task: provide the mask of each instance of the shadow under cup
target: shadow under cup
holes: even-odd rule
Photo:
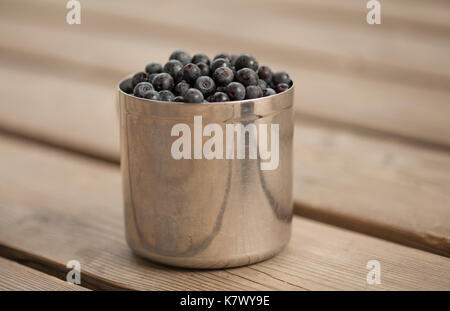
[[[219,103],[186,104],[155,101],[139,98],[124,92],[124,86],[130,82],[128,77],[119,84],[118,95],[121,128],[121,165],[125,210],[125,222],[127,242],[137,254],[163,264],[193,268],[221,268],[251,264],[271,257],[279,252],[290,239],[293,207],[292,196],[292,183],[293,105],[294,86],[282,93],[257,99]]]

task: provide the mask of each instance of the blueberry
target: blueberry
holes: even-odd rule
[[[285,83],[281,83],[277,85],[275,89],[276,92],[279,93],[286,91],[288,88],[289,90],[289,85]]]
[[[174,85],[174,81],[171,75],[167,73],[159,73],[153,78],[152,83],[156,91],[168,90],[172,89]]]
[[[255,71],[249,68],[245,68],[238,70],[236,74],[236,80],[241,83],[245,86],[253,85],[257,85],[258,83],[258,76]]]
[[[201,93],[205,96],[207,96],[211,94],[215,91],[215,83],[213,79],[211,77],[207,76],[200,76],[195,82],[195,88],[201,91]]]
[[[155,62],[151,62],[153,63],[149,63],[145,68],[145,71],[149,74],[160,73],[164,70],[163,69],[160,63]]]
[[[176,102],[184,102],[184,100],[183,96],[176,96],[173,101]]]
[[[200,78],[201,72],[200,68],[196,65],[192,63],[187,63],[183,68],[183,79],[189,83],[194,83],[199,76]]]
[[[275,90],[274,90],[271,88],[267,88],[263,90],[263,96],[269,96],[274,95],[276,94]]]
[[[150,91],[145,92],[143,96],[144,98],[152,100],[160,100],[160,96],[158,92],[153,90],[148,90]]]
[[[214,73],[217,68],[224,67],[231,67],[231,64],[229,60],[224,58],[217,58],[212,62],[210,67],[211,71],[210,72]]]
[[[231,82],[227,87],[227,95],[229,96],[230,100],[241,100],[245,98],[246,90],[244,86],[241,83],[237,82]]]
[[[134,87],[133,94],[138,97],[143,97],[144,93],[151,90],[154,90],[154,88],[151,83],[147,82],[140,82]]]
[[[225,102],[230,100],[227,94],[223,92],[217,92],[209,98],[209,101],[212,102]]]
[[[179,61],[184,65],[188,64],[191,60],[191,56],[186,51],[182,50],[176,50],[171,54],[169,58],[170,60],[174,59]]]
[[[185,102],[190,103],[199,103],[203,102],[204,98],[202,92],[201,92],[197,89],[191,88],[185,93],[184,98]]]
[[[204,63],[198,63],[196,64],[200,69],[202,77],[203,76],[208,76],[210,72],[210,68],[208,64]]]
[[[268,83],[272,80],[272,72],[270,68],[266,66],[260,66],[258,70],[258,74],[259,78],[263,80]]]
[[[230,62],[233,67],[235,66],[236,61],[238,57],[238,55],[231,55]]]
[[[209,65],[210,65],[210,60],[208,56],[204,54],[200,53],[199,54],[195,54],[192,58],[191,62],[198,65],[198,63],[203,63]]]
[[[252,85],[246,87],[246,99],[250,99],[262,97],[263,93],[262,89],[258,86]]]
[[[266,87],[267,89],[267,84],[264,80],[260,79],[258,79],[258,82],[257,84],[263,91]]]
[[[126,93],[129,94],[133,94],[133,88],[131,79],[126,79],[121,85],[121,90]]]
[[[176,75],[174,78],[174,83],[176,84],[182,81],[183,81],[184,73],[183,75],[183,70],[180,70]]]
[[[174,89],[176,95],[183,96],[190,87],[190,84],[185,81],[181,81],[176,85]]]
[[[176,60],[169,60],[164,66],[164,72],[169,73],[172,77],[172,78],[176,79],[180,71],[182,71],[183,67],[182,63],[180,61]]]
[[[227,59],[227,60],[231,62],[231,58],[229,54],[227,53],[220,53],[216,55],[213,60],[215,60],[221,58]]]
[[[159,92],[160,100],[163,101],[169,101],[169,102],[174,100],[175,96],[174,95],[171,91],[167,90],[164,90]]]
[[[221,92],[226,93],[226,86],[219,86],[216,88],[216,92]]]
[[[213,78],[217,85],[225,86],[232,82],[234,78],[234,75],[232,69],[228,67],[220,67],[215,70],[213,74]]]
[[[280,71],[282,72],[277,72],[273,74],[272,79],[273,84],[276,86],[281,83],[286,83],[284,84],[290,85],[291,84],[291,80],[289,76],[286,72],[284,72]]]
[[[152,73],[154,74],[149,74],[148,77],[148,81],[151,82],[153,81],[153,78],[159,73]]]
[[[138,83],[143,82],[149,82],[148,78],[148,74],[145,72],[139,72],[135,74],[132,79],[132,84],[133,90]]]
[[[236,60],[235,63],[236,70],[239,70],[243,68],[249,68],[255,71],[259,70],[258,69],[258,63],[254,57],[248,54],[241,54],[243,55],[239,55]]]

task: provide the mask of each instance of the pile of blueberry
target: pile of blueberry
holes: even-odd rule
[[[292,87],[292,82],[288,74],[284,72],[273,73],[268,66],[260,66],[255,58],[248,54],[236,55],[230,55],[223,53],[216,55],[212,61],[204,54],[195,54],[192,58],[186,51],[178,50],[171,54],[167,63],[163,66],[159,63],[153,62],[147,65],[144,72],[139,72],[134,75],[129,86],[124,91],[138,97],[154,100],[173,102],[195,103],[210,102],[222,102],[257,98],[283,92]]]

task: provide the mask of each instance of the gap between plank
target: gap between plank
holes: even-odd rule
[[[69,269],[62,265],[56,262],[53,262],[47,259],[20,249],[16,249],[0,243],[0,257],[16,262],[22,265],[57,278],[63,281],[66,281],[66,276],[69,271]],[[81,272],[83,286],[77,285],[78,286],[92,290],[130,290],[126,288],[105,280],[102,280],[82,271]]]
[[[354,216],[340,214],[330,210],[325,210],[317,209],[308,204],[297,201],[294,202],[294,214],[298,215],[302,217],[337,227],[342,228],[370,236],[380,238],[384,240],[411,247],[433,253],[450,258],[450,249],[446,247],[447,243],[442,243],[444,238],[431,235],[420,235],[410,231],[403,230],[372,221],[367,221]],[[40,138],[36,138],[5,130],[0,127],[0,134],[16,139],[48,147],[52,149],[61,150],[68,153],[75,154],[83,158],[105,162],[115,166],[120,165],[120,160],[115,157],[104,157],[100,156],[96,153],[83,150],[74,149],[68,146],[63,146]]]
[[[27,70],[38,71],[44,66],[48,70],[57,75],[66,76],[60,69],[64,68],[72,73],[71,78],[86,82],[88,78],[93,83],[107,85],[111,85],[128,74],[119,70],[97,65],[95,66],[77,63],[60,58],[50,58],[46,55],[7,48],[0,45],[0,53],[3,59],[7,61],[7,66],[14,67],[27,65]],[[354,123],[335,120],[325,117],[297,111],[295,117],[297,122],[307,122],[311,124],[323,127],[342,129],[360,135],[375,137],[394,141],[419,147],[426,149],[432,149],[450,153],[450,145],[433,141],[427,140],[412,136],[405,135],[387,130],[377,129]],[[40,137],[34,137],[29,133],[25,133],[0,125],[0,131],[12,135],[16,135],[55,147],[63,149],[71,150],[110,162],[119,163],[119,158],[115,155],[103,153],[99,154],[98,150],[88,150],[68,144],[67,145],[60,141],[56,142]],[[70,70],[66,69],[70,66]]]
[[[297,201],[294,204],[294,213],[299,216],[337,227],[342,228],[370,236],[379,238],[388,241],[433,253],[446,257],[450,257],[450,248],[446,247],[450,241],[443,244],[444,237],[439,237],[429,234],[425,235],[421,235],[414,232],[404,230],[373,221],[365,221],[354,216],[341,214],[328,210],[316,209],[308,205]]]

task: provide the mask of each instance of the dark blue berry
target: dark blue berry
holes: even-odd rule
[[[258,98],[263,96],[263,92],[261,88],[259,86],[251,85],[246,87],[246,97],[244,98],[249,99]]]
[[[274,95],[276,94],[275,90],[274,90],[271,88],[267,88],[263,90],[263,96],[269,96]]]
[[[264,80],[260,79],[258,79],[258,82],[257,84],[263,91],[266,87],[267,89],[267,84]]]
[[[266,66],[260,66],[258,70],[258,74],[259,78],[263,80],[268,83],[271,82],[272,78],[272,72],[270,68]]]
[[[154,74],[149,74],[148,77],[148,81],[151,82],[153,81],[153,78],[159,73],[152,73]]]
[[[210,96],[209,101],[212,102],[225,102],[230,100],[229,96],[226,93],[222,92],[216,92],[214,95]]]
[[[258,77],[257,73],[253,70],[249,68],[244,68],[239,70],[238,70],[236,74],[236,80],[241,83],[245,86],[253,85],[257,85],[258,83]]]
[[[187,63],[183,68],[183,79],[188,82],[191,83],[195,82],[198,77],[200,77],[201,73],[201,72],[200,68],[196,65],[192,63]]]
[[[133,94],[138,97],[143,97],[146,92],[152,90],[154,90],[154,88],[151,83],[147,82],[140,82],[134,87]]]
[[[190,84],[185,81],[181,81],[176,85],[174,89],[176,95],[183,96],[190,87]]]
[[[204,54],[200,53],[193,55],[191,62],[198,65],[198,63],[204,63],[208,65],[210,65],[210,60],[208,56]]]
[[[184,97],[185,102],[190,103],[199,103],[203,102],[204,98],[202,92],[201,93],[198,89],[190,88],[185,94],[183,97]]]
[[[176,84],[182,81],[183,81],[183,75],[184,77],[183,70],[180,70],[177,74],[175,78],[174,76],[174,83]]]
[[[235,63],[236,70],[239,70],[243,68],[249,68],[255,71],[259,70],[258,69],[258,63],[254,57],[248,54],[241,54],[243,55],[239,55],[236,60]]]
[[[186,51],[182,50],[176,50],[171,54],[169,58],[170,60],[174,59],[179,61],[184,65],[185,65],[191,61],[191,56]]]
[[[221,92],[226,93],[226,86],[219,86],[216,88],[216,92]]]
[[[237,82],[231,82],[227,87],[227,95],[229,96],[230,100],[242,100],[245,98],[246,90],[244,86],[241,83]]]
[[[145,92],[143,96],[144,98],[152,100],[160,100],[160,96],[158,92],[153,90],[148,90],[150,91]]]
[[[183,67],[182,63],[180,61],[176,60],[169,60],[164,66],[164,72],[165,72],[171,75],[173,79],[176,79],[178,74],[182,71]]]
[[[235,66],[236,61],[238,57],[238,55],[231,55],[230,62],[233,67]]]
[[[195,82],[195,88],[201,91],[201,93],[205,96],[207,96],[211,94],[215,91],[215,83],[213,79],[211,77],[207,76],[200,76]]]
[[[220,67],[215,70],[213,74],[213,78],[217,85],[225,86],[232,82],[234,78],[234,75],[232,69],[228,67]]]
[[[176,96],[173,101],[176,102],[184,102],[184,100],[183,96]]]
[[[122,82],[120,86],[122,91],[128,94],[133,94],[133,88],[131,79],[128,79],[123,82]]]
[[[216,55],[213,60],[215,60],[221,58],[227,59],[227,60],[231,62],[231,58],[229,54],[227,53],[220,53]]]
[[[167,90],[162,90],[164,91],[159,92],[160,100],[163,101],[169,101],[169,102],[174,100],[175,96],[174,95],[171,91]]]
[[[275,89],[276,92],[279,93],[283,92],[289,89],[289,85],[285,83],[281,83],[277,85]]]
[[[143,82],[149,82],[148,78],[148,74],[145,72],[139,72],[135,74],[132,79],[132,84],[133,90],[138,83]]]
[[[284,72],[280,71],[282,72],[277,72],[273,74],[272,79],[273,84],[276,86],[281,83],[286,83],[284,84],[290,85],[291,84],[291,80],[289,76],[286,72]]]
[[[167,73],[159,73],[153,78],[152,82],[153,86],[156,91],[168,90],[172,89],[174,85],[174,81],[171,75]]]
[[[211,64],[211,70],[210,72],[214,73],[217,68],[224,67],[230,67],[231,69],[231,64],[229,60],[224,58],[217,58],[219,59],[215,59]]]
[[[197,65],[200,69],[202,77],[203,76],[208,76],[210,72],[210,68],[208,64],[204,63],[197,63]]]
[[[145,71],[149,74],[161,73],[163,70],[163,69],[160,63],[155,62],[151,62],[153,63],[150,63],[146,66]]]

